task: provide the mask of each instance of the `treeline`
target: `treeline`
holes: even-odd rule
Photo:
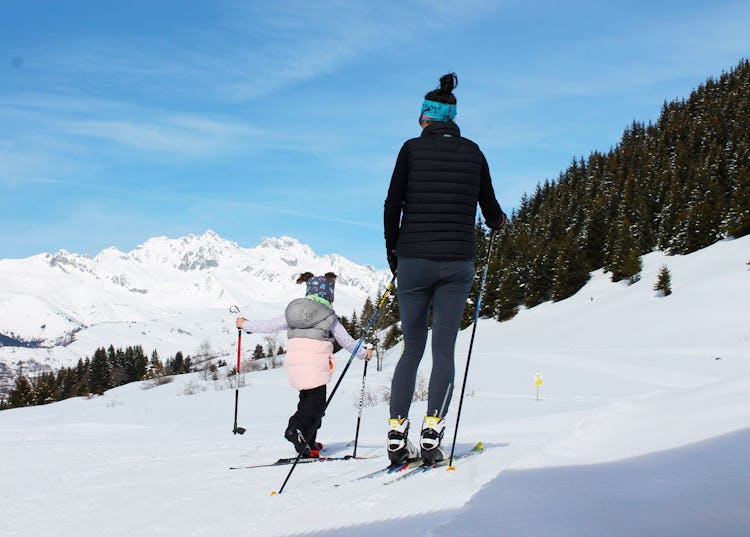
[[[265,347],[261,344],[256,344],[251,357],[252,360],[258,360],[266,358],[271,358],[285,354],[285,350],[283,346],[280,345],[277,347],[274,340],[269,338]]]
[[[153,380],[157,383],[167,382],[169,376],[201,370],[207,374],[215,371],[218,366],[227,365],[224,360],[212,363],[210,349],[203,347],[195,359],[178,352],[163,364],[156,349],[148,357],[141,346],[130,346],[124,349],[112,346],[98,348],[91,358],[80,359],[75,367],[64,368],[54,372],[46,372],[30,377],[22,374],[17,377],[14,387],[9,393],[7,400],[0,401],[0,409],[40,405],[63,400],[71,397],[103,394],[106,390],[136,381]],[[377,352],[394,346],[401,334],[398,324],[398,309],[394,292],[389,298],[372,328],[366,341],[375,343]],[[349,333],[356,339],[360,337],[375,308],[373,301],[368,297],[359,315],[354,311],[349,319],[343,315],[340,320]],[[246,365],[250,371],[254,369],[253,362],[266,358],[274,358],[285,354],[285,349],[269,338],[265,346],[257,343]],[[382,300],[382,294],[377,296],[375,304]],[[335,351],[341,350],[337,343]]]
[[[107,390],[131,382],[151,379],[158,380],[170,375],[190,372],[194,367],[193,360],[179,352],[163,363],[155,349],[150,356],[145,354],[141,346],[130,346],[124,349],[110,345],[107,349],[103,347],[97,349],[92,358],[80,359],[75,367],[62,368],[56,372],[45,372],[30,378],[22,374],[18,376],[13,389],[9,392],[7,402],[2,402],[1,408],[14,408],[51,403],[72,397],[103,393]]]
[[[619,144],[606,153],[594,152],[586,159],[575,159],[556,181],[540,183],[532,195],[524,195],[509,224],[498,235],[490,264],[482,315],[504,320],[513,317],[522,306],[532,307],[546,301],[558,301],[573,295],[588,281],[590,272],[602,268],[611,273],[612,281],[636,281],[641,270],[640,256],[657,249],[674,254],[686,254],[708,246],[725,237],[745,236],[750,229],[750,62],[744,59],[738,66],[716,80],[710,79],[693,91],[688,99],[663,104],[657,124],[633,123],[624,133]],[[484,260],[488,243],[488,233],[478,225],[479,250],[477,260]]]
[[[382,365],[382,355],[385,350],[391,348],[399,342],[402,334],[399,321],[398,301],[395,288],[389,294],[377,315],[369,332],[365,342],[373,343],[379,371]],[[377,306],[383,298],[383,290],[375,296],[375,301],[368,297],[359,313],[353,311],[350,316],[341,315],[340,319],[342,324],[354,339],[359,339],[367,326]],[[335,351],[340,350],[339,346],[335,344]]]

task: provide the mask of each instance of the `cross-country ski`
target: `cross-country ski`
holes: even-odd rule
[[[354,457],[350,455],[344,456],[331,456],[309,457],[300,458],[297,462],[301,464],[321,462],[365,460],[367,459],[376,458],[376,456],[362,456]],[[289,457],[287,458],[281,458],[273,462],[248,465],[230,466],[230,470],[262,468],[274,466],[281,466],[295,463],[296,457]]]
[[[384,482],[387,485],[412,477],[419,475],[436,468],[449,468],[450,461],[449,458],[429,464],[421,463],[416,463],[413,467],[407,468],[405,472],[401,473],[395,478]],[[465,459],[483,452],[484,450],[484,445],[482,442],[478,442],[469,452],[454,456],[453,461]]]

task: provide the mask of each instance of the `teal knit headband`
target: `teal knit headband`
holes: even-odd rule
[[[451,121],[455,118],[457,111],[456,104],[449,104],[428,100],[424,100],[421,110],[420,117],[420,121],[424,120],[429,121]]]

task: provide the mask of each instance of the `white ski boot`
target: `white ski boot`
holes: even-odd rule
[[[419,457],[417,449],[408,439],[409,422],[408,418],[389,418],[389,429],[387,435],[387,450],[391,466],[395,466],[404,464]]]
[[[442,448],[440,444],[444,434],[445,426],[444,418],[429,415],[424,417],[421,433],[420,445],[421,449],[421,457],[426,465],[431,465],[437,462],[448,458],[446,451]]]

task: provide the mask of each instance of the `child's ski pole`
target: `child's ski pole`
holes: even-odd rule
[[[238,413],[239,385],[240,381],[241,343],[242,328],[238,328],[237,358],[237,370],[236,368],[237,386],[235,392],[234,422],[233,434],[245,434],[246,429],[237,425]],[[230,312],[239,314],[241,310],[236,306],[230,307]]]

